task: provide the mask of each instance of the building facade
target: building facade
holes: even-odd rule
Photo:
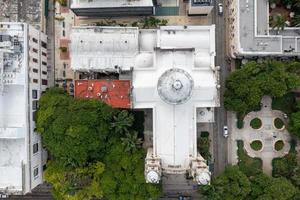
[[[9,194],[24,194],[29,192],[38,185],[43,182],[42,171],[47,158],[47,153],[42,149],[41,136],[37,134],[35,125],[36,111],[38,107],[38,100],[42,92],[46,90],[48,84],[47,75],[47,36],[43,33],[28,24],[22,23],[0,23],[0,114],[0,191]]]
[[[152,0],[71,0],[70,3],[70,7],[74,13],[78,16],[93,16],[104,17],[125,16],[142,16],[153,15],[154,13],[154,6]]]

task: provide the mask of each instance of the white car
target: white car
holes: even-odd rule
[[[223,5],[224,4],[220,3],[218,5],[218,14],[221,15],[223,14]]]
[[[228,132],[228,127],[226,126],[224,126],[223,131],[223,135],[226,139],[227,138],[229,133]]]

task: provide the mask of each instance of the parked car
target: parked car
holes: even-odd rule
[[[220,3],[218,5],[218,14],[221,15],[223,14],[223,5],[224,4]]]
[[[223,131],[223,135],[226,139],[227,138],[229,134],[228,131],[228,127],[226,126],[224,126]]]

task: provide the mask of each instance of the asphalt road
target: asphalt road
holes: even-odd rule
[[[224,20],[225,13],[219,15],[218,10],[218,4],[223,2],[223,7],[224,13],[226,8],[224,2],[221,0],[214,0],[214,9],[212,15],[213,20],[213,24],[215,24],[216,28],[216,57],[215,62],[216,66],[221,66],[220,75],[220,83],[221,87],[220,92],[220,99],[221,107],[216,109],[215,116],[215,120],[216,122],[214,127],[213,142],[214,171],[213,175],[215,176],[221,173],[225,168],[228,162],[228,144],[227,139],[223,137],[223,129],[224,125],[227,125],[227,114],[224,108],[223,99],[224,90],[225,84],[225,77],[229,74],[228,67],[228,63],[226,63],[225,40],[225,32],[226,34],[225,25],[225,18]]]

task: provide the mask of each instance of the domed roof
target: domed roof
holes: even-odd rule
[[[196,177],[196,180],[199,185],[205,185],[209,184],[211,179],[210,175],[206,172],[202,172],[201,174]]]
[[[159,177],[158,173],[152,170],[148,172],[146,176],[147,181],[151,183],[158,183],[159,181]]]
[[[164,72],[160,77],[158,81],[157,87],[158,93],[162,100],[170,104],[182,104],[188,101],[191,97],[194,84],[194,82],[191,76],[185,71],[181,69],[176,68],[172,68]]]

